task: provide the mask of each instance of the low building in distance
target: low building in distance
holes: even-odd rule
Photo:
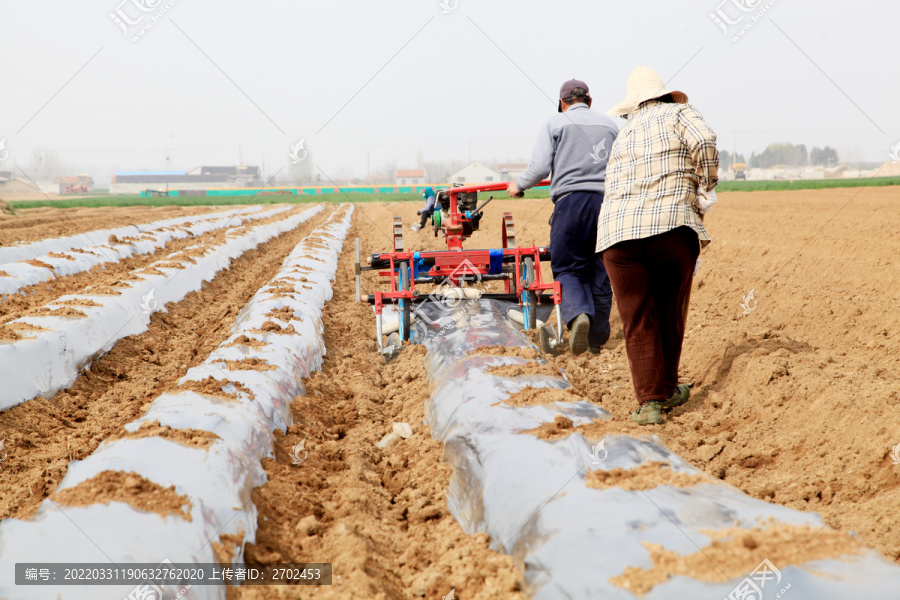
[[[425,169],[419,170],[396,170],[395,175],[395,185],[421,185],[425,183],[426,173]]]
[[[199,190],[256,187],[261,185],[260,169],[256,166],[202,166],[189,171],[119,171],[113,176],[110,186],[110,194],[138,194],[144,190],[163,192],[175,190]]]
[[[500,173],[476,161],[470,164],[450,177],[450,183],[467,185],[472,184],[497,182],[504,181]]]

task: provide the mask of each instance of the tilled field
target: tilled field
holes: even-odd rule
[[[573,382],[575,393],[614,413],[614,421],[571,428],[563,424],[524,434],[557,439],[577,430],[597,439],[608,433],[654,434],[693,465],[755,497],[796,509],[819,512],[834,529],[850,531],[894,561],[900,561],[900,474],[889,453],[900,440],[900,420],[894,415],[900,378],[897,305],[900,213],[893,209],[897,188],[723,194],[707,221],[714,242],[703,254],[695,280],[681,378],[695,383],[690,403],[672,413],[664,425],[641,429],[629,422],[634,403],[620,326],[613,310],[613,337],[602,354],[551,358]],[[412,224],[418,205],[358,204],[338,265],[333,295],[322,312],[326,358],[290,406],[294,424],[275,435],[275,456],[262,461],[268,481],[251,493],[258,513],[255,542],[246,546],[247,563],[333,562],[334,585],[318,587],[245,587],[230,590],[230,598],[442,597],[454,589],[458,598],[521,598],[519,568],[510,557],[489,550],[487,536],[465,534],[449,513],[445,498],[451,471],[423,419],[429,390],[420,347],[408,347],[388,366],[376,352],[372,309],[354,299],[352,239],[361,238],[363,254],[389,249],[391,219],[396,213]],[[159,394],[178,388],[179,381],[232,335],[232,325],[249,299],[273,277],[294,247],[333,214],[330,208],[239,256],[198,290],[152,314],[147,331],[120,339],[60,392],[0,411],[0,435],[7,457],[0,465],[0,518],[29,519],[44,499],[51,496],[72,462],[89,456],[104,441],[128,435],[123,426],[141,416]],[[170,241],[160,250],[32,286],[0,303],[1,344],[29,334],[8,324],[84,288],[114,289],[131,274],[199,245],[218,246],[226,233],[213,231],[198,237]],[[499,246],[501,212],[515,213],[519,245],[548,243],[549,201],[494,201],[478,233],[465,244],[473,249]],[[7,243],[80,233],[69,224],[11,225],[17,220],[52,219],[44,208],[0,222]],[[445,242],[427,231],[403,232],[408,249],[441,249]],[[414,435],[383,451],[374,446],[395,423],[409,423]],[[80,214],[92,228],[119,226],[130,221],[107,219],[102,208],[96,215]],[[194,213],[138,212],[134,224]],[[266,225],[307,208],[299,208],[242,226]],[[290,451],[304,441],[307,460],[295,465]],[[372,292],[379,283],[367,273],[362,292]],[[180,506],[169,499],[156,508],[165,514]],[[31,227],[45,227],[49,233],[39,237]]]
[[[103,229],[143,223],[182,216],[187,216],[222,211],[225,207],[185,207],[162,206],[158,207],[133,207],[125,208],[109,207],[100,209],[87,208],[58,209],[51,207],[18,210],[15,216],[0,212],[0,244],[6,245],[18,242],[29,242],[54,237],[66,236]]]
[[[0,413],[0,439],[5,439],[9,456],[0,469],[0,513],[4,517],[27,518],[55,488],[72,460],[85,458],[103,441],[142,413],[156,396],[174,386],[189,368],[203,361],[214,348],[230,335],[231,326],[244,304],[276,272],[284,257],[326,217],[321,213],[298,228],[244,254],[200,290],[152,315],[147,332],[119,340],[111,351],[92,363],[71,386],[48,398],[37,398]],[[160,258],[150,255],[86,273],[58,279],[22,298],[14,297],[1,305],[5,322],[26,314],[50,300],[90,285],[113,285],[134,268],[140,268]],[[203,240],[176,241],[161,251],[163,255]]]
[[[888,453],[900,439],[900,419],[880,417],[898,401],[897,318],[882,311],[896,301],[897,266],[891,264],[900,244],[900,215],[890,209],[897,192],[894,188],[784,193],[725,194],[708,221],[715,242],[704,253],[695,282],[681,377],[696,384],[690,403],[674,412],[665,425],[642,429],[629,421],[634,402],[620,322],[613,310],[613,338],[599,356],[565,354],[552,360],[573,382],[575,392],[613,412],[614,421],[549,434],[550,438],[581,430],[598,439],[607,433],[654,434],[694,465],[758,498],[822,515],[832,528],[852,532],[894,561],[900,560],[900,532],[896,531],[900,477]],[[329,354],[322,372],[309,380],[310,395],[294,404],[295,426],[278,446],[277,459],[266,466],[271,481],[256,492],[268,520],[261,524],[260,543],[249,552],[260,560],[302,556],[311,561],[347,553],[358,561],[358,575],[341,579],[356,594],[393,597],[391,590],[443,595],[452,587],[470,597],[489,597],[505,587],[480,589],[467,580],[465,562],[446,558],[424,577],[407,572],[410,562],[431,565],[435,556],[421,553],[414,527],[392,545],[382,533],[397,510],[410,521],[409,500],[397,501],[393,471],[402,465],[408,497],[430,480],[438,493],[448,477],[436,470],[440,447],[419,427],[426,393],[418,347],[407,349],[393,364],[383,367],[375,351],[371,308],[353,303],[352,258],[345,253],[333,302],[325,309]],[[362,254],[389,249],[390,216],[401,215],[407,225],[414,221],[417,205],[361,205],[354,233],[362,238]],[[519,245],[546,244],[552,205],[545,201],[495,201],[494,213],[515,212]],[[310,451],[310,461],[322,460],[321,475],[308,482],[308,470],[290,469],[289,448],[304,439],[322,452]],[[371,447],[399,420],[414,425],[415,436],[384,453]],[[467,247],[495,247],[500,237],[499,219],[486,218]],[[404,244],[413,249],[442,249],[444,242],[429,231],[406,232]],[[446,516],[442,494],[436,493],[418,504]],[[848,232],[878,231],[878,243],[857,243]],[[332,506],[354,506],[332,527]],[[865,276],[852,266],[861,261],[879,269]],[[740,306],[752,288],[755,296],[749,315]],[[244,590],[247,597],[276,597],[272,591]],[[467,557],[456,538],[446,554]],[[323,493],[331,495],[327,503],[305,510]],[[372,275],[364,276],[364,293],[377,285]],[[316,420],[326,406],[329,414],[316,432]],[[338,403],[316,401],[318,396],[341,399]],[[340,594],[338,587],[316,594]],[[350,471],[342,476],[330,472],[336,468]],[[283,507],[297,497],[291,511]],[[499,555],[491,564],[505,564]]]

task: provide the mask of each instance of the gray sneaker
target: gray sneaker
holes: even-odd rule
[[[587,350],[589,345],[588,338],[590,327],[590,318],[584,313],[577,316],[574,320],[570,329],[570,335],[569,340],[571,352],[575,355],[579,355],[583,353]]]

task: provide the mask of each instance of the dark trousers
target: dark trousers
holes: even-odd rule
[[[640,403],[666,400],[672,395],[678,382],[678,372],[685,328],[684,313],[699,249],[698,235],[691,228],[683,226],[658,235],[642,239],[623,241],[602,252],[602,259],[609,275],[623,325],[627,353],[635,392]]]
[[[561,282],[562,294],[561,311],[562,319],[568,324],[580,314],[587,314],[591,319],[589,342],[590,347],[601,347],[610,337],[609,317],[612,303],[612,290],[602,260],[596,252],[596,236],[599,211],[603,201],[603,193],[575,191],[564,196],[555,203],[552,219],[550,239],[551,267],[554,280]]]
[[[420,224],[420,228],[423,228],[425,226],[426,222],[431,216],[434,211],[434,209],[432,210],[424,210],[421,214]]]

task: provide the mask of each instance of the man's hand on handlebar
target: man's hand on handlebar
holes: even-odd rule
[[[515,198],[520,198],[524,197],[524,192],[519,190],[515,182],[511,182],[507,190],[509,196]]]

